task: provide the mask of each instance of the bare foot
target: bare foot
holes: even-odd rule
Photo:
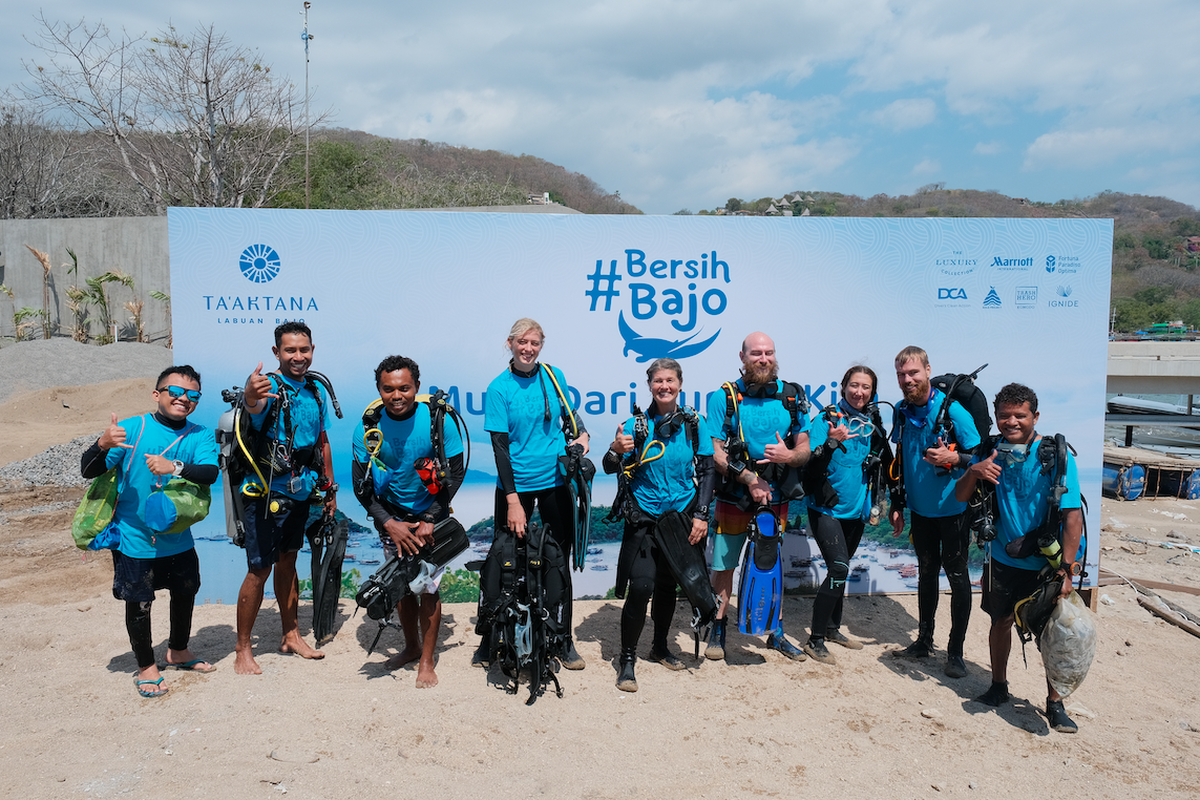
[[[279,653],[298,655],[306,659],[319,660],[325,657],[324,653],[311,647],[305,640],[297,635],[284,638],[279,648]]]
[[[409,646],[401,652],[388,659],[385,663],[385,667],[390,670],[398,669],[410,663],[419,659],[421,655],[421,650],[419,646]]]
[[[438,679],[434,670],[434,665],[431,663],[426,664],[423,660],[419,666],[416,681],[416,688],[421,689],[435,687],[438,683]]]
[[[235,662],[234,667],[235,673],[245,675],[258,675],[262,673],[261,669],[253,657],[251,649],[248,648],[244,650],[240,649],[235,649]]]

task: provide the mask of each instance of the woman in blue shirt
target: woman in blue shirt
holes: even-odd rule
[[[494,515],[496,530],[503,526],[522,537],[535,505],[561,549],[566,563],[570,563],[573,535],[571,495],[558,468],[558,458],[565,454],[564,423],[575,435],[570,444],[580,444],[587,453],[589,437],[578,414],[560,399],[559,389],[565,393],[568,385],[561,370],[537,362],[545,339],[542,327],[533,319],[523,318],[512,325],[506,344],[512,355],[508,368],[489,384],[485,399],[485,429],[490,433],[498,474]],[[565,595],[564,623],[567,636],[560,659],[565,668],[579,670],[587,666],[573,644],[570,569],[564,569]],[[485,634],[472,662],[483,667],[487,662],[489,636]]]
[[[863,644],[846,636],[840,630],[846,581],[850,574],[850,563],[862,537],[865,520],[872,515],[873,501],[869,487],[873,475],[886,475],[892,455],[878,411],[869,405],[877,389],[877,376],[868,366],[856,365],[847,370],[841,384],[842,395],[836,407],[827,408],[814,420],[810,429],[810,443],[813,454],[808,464],[809,518],[811,530],[826,563],[827,572],[814,601],[811,634],[803,649],[814,661],[830,664],[835,662],[825,643],[831,641],[851,649],[861,649]]]
[[[662,513],[677,510],[692,518],[689,545],[702,549],[707,530],[709,507],[715,486],[712,439],[704,430],[704,420],[691,408],[680,408],[677,401],[682,388],[682,368],[676,360],[661,357],[647,368],[648,385],[653,399],[644,418],[634,417],[622,424],[602,462],[606,473],[613,474],[625,469],[633,472],[622,508],[614,509],[626,519],[616,578],[616,596],[626,598],[621,620],[621,653],[617,687],[624,691],[638,691],[634,670],[637,643],[644,626],[647,605],[653,596],[651,611],[654,629],[649,659],[675,670],[685,669],[683,664],[668,648],[667,637],[676,604],[676,581],[651,532]],[[632,465],[624,461],[624,456],[637,448]],[[645,424],[644,435],[637,432],[638,424]]]

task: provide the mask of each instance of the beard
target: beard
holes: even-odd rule
[[[748,363],[743,361],[743,368],[742,373],[744,382],[748,384],[765,384],[773,382],[777,379],[778,371],[778,363],[762,364],[755,362]]]
[[[929,400],[931,383],[927,380],[923,380],[909,390],[904,390],[904,400],[912,405],[921,406],[926,404]]]

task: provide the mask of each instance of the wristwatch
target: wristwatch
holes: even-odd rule
[[[1077,561],[1064,566],[1072,576],[1078,576],[1082,574],[1083,566],[1081,562]]]
[[[172,462],[174,467],[172,473],[172,477],[180,477],[182,473],[184,466],[183,462],[176,460]]]

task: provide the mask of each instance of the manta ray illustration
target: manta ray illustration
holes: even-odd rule
[[[628,356],[631,351],[637,354],[636,362],[645,362],[653,359],[665,357],[680,359],[695,355],[707,349],[720,335],[720,329],[711,337],[703,341],[689,344],[701,331],[681,340],[672,341],[665,339],[643,337],[631,328],[625,320],[621,310],[618,322],[620,332],[625,342],[623,355]]]

